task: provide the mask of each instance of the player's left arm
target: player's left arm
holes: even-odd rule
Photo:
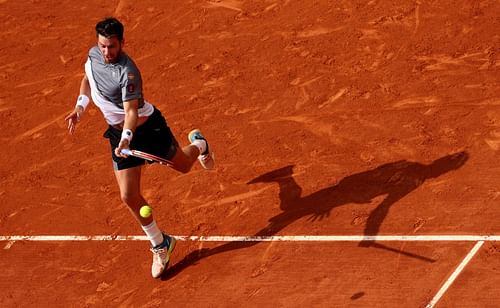
[[[121,153],[121,149],[128,149],[137,125],[138,118],[138,114],[139,100],[134,98],[133,100],[125,101],[123,104],[125,115],[124,123],[123,125],[122,136],[120,142],[118,146],[115,150],[115,155],[123,157],[127,157]]]
[[[81,81],[80,88],[80,94],[78,97],[77,102],[74,108],[65,118],[68,123],[68,129],[70,134],[73,134],[75,131],[77,123],[80,121],[81,117],[88,105],[90,100],[91,94],[91,90],[89,82],[85,73]]]

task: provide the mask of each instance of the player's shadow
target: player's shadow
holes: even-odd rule
[[[386,195],[386,196],[369,215],[364,230],[364,236],[377,235],[381,224],[388,213],[391,206],[417,188],[429,179],[435,178],[450,171],[460,168],[468,159],[468,152],[459,152],[438,159],[429,164],[424,164],[403,160],[385,164],[374,169],[351,175],[344,178],[334,186],[325,188],[306,196],[302,196],[302,188],[298,185],[293,177],[293,164],[262,175],[248,182],[248,184],[273,182],[279,185],[279,192],[281,213],[269,219],[268,225],[254,235],[256,236],[269,236],[274,235],[295,221],[305,216],[312,222],[327,218],[333,209],[342,205],[355,203],[368,204],[376,197]],[[247,248],[259,243],[255,241],[243,242],[238,241],[224,244],[214,248],[197,250],[192,252],[168,270],[164,280],[174,276],[185,268],[196,263],[201,259],[231,250]],[[363,240],[358,246],[382,248],[430,262],[435,260],[391,248],[381,244]]]

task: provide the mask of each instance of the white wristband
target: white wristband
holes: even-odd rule
[[[85,110],[88,105],[90,100],[89,99],[85,94],[80,94],[77,99],[76,106],[80,106]]]
[[[133,136],[133,132],[129,129],[124,129],[122,132],[121,136],[121,140],[124,140],[125,139],[129,141],[129,142],[131,141]]]

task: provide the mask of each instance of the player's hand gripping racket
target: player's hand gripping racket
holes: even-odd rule
[[[136,150],[124,149],[122,149],[121,152],[122,154],[136,157],[144,159],[152,162],[156,162],[165,165],[169,166],[173,166],[172,162],[166,159],[159,157],[155,155]]]

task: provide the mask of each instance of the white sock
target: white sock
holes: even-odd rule
[[[149,225],[145,226],[141,226],[151,243],[153,247],[157,246],[163,242],[163,236],[162,232],[158,227],[154,219]]]
[[[199,150],[201,155],[203,153],[207,150],[207,142],[204,140],[198,139],[194,141],[191,144],[196,146]]]

